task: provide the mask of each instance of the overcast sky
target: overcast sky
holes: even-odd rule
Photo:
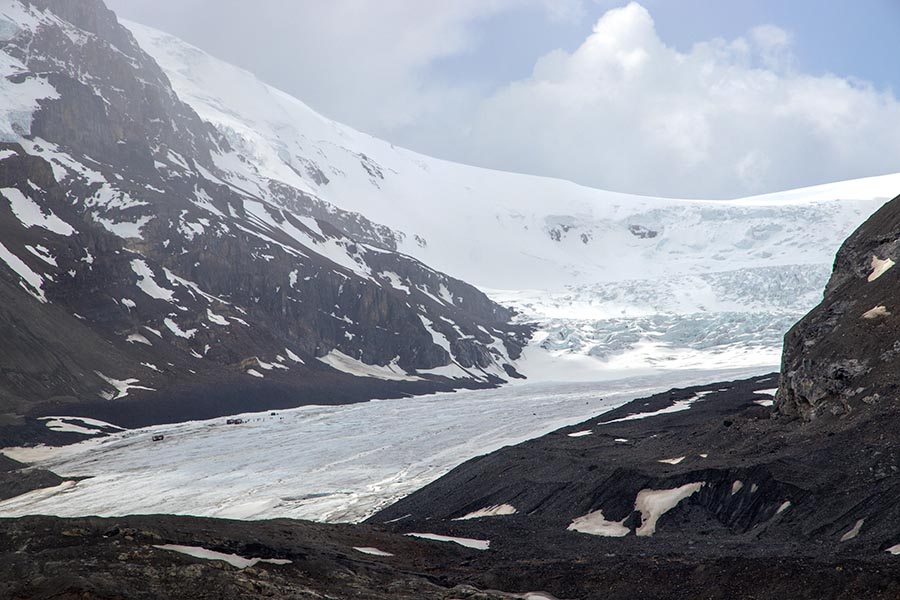
[[[592,0],[106,0],[120,16],[172,33],[292,94],[325,115],[392,142],[428,154],[477,165],[561,177],[604,189],[666,196],[727,198],[900,170],[900,68],[900,0],[643,0],[640,4]]]

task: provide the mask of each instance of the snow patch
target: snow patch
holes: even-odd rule
[[[226,326],[230,325],[229,321],[223,317],[219,315],[214,313],[207,307],[207,317],[210,322],[217,325]]]
[[[39,227],[62,236],[70,236],[76,232],[74,228],[48,210],[44,211],[39,205],[16,188],[0,188],[0,192],[10,203],[11,210],[25,228]]]
[[[134,333],[127,336],[126,341],[130,343],[140,343],[149,346],[153,346],[149,339],[140,334]]]
[[[35,246],[27,245],[24,247],[31,253],[49,265],[55,267],[59,267],[55,258],[51,253],[50,250],[40,245]]]
[[[642,518],[642,524],[636,531],[636,536],[651,536],[655,533],[658,519],[682,501],[700,490],[704,483],[700,482],[694,482],[673,489],[659,490],[646,489],[639,492],[635,502],[635,509],[641,512]]]
[[[39,420],[44,420],[47,427],[53,431],[77,433],[79,434],[92,436],[102,433],[101,431],[94,429],[90,429],[74,423],[72,423],[63,418],[43,417]]]
[[[866,519],[860,519],[856,521],[853,527],[842,535],[839,542],[845,542],[853,539],[857,537],[865,520]]]
[[[879,259],[873,254],[871,261],[871,268],[872,270],[867,279],[868,283],[877,279],[896,264],[891,258],[883,259]]]
[[[468,538],[456,537],[427,533],[407,533],[404,535],[428,540],[455,543],[465,547],[480,550],[488,550],[490,545],[490,541]]]
[[[372,547],[353,547],[353,550],[365,554],[384,557],[390,557],[394,556],[394,554]]]
[[[289,359],[297,363],[304,364],[304,361],[298,356],[288,348],[285,348],[285,353]]]
[[[567,529],[571,531],[577,531],[583,533],[607,537],[624,537],[630,533],[630,529],[624,525],[626,518],[616,522],[608,521],[604,516],[602,510],[598,510],[577,518],[573,520]]]
[[[153,298],[163,300],[170,303],[174,301],[174,291],[159,285],[155,279],[152,271],[146,262],[141,259],[135,259],[131,261],[131,267],[137,278],[137,285],[144,293]]]
[[[860,318],[867,319],[873,319],[883,317],[890,316],[891,314],[884,305],[879,305],[865,312]]]
[[[17,256],[10,251],[7,247],[0,243],[0,259],[21,278],[20,285],[22,288],[42,303],[47,303],[47,299],[42,288],[44,278],[29,267]]]
[[[94,220],[111,233],[123,239],[142,239],[142,228],[154,218],[145,216],[137,218],[133,221],[124,221],[118,222],[94,215]]]
[[[469,513],[462,517],[459,517],[452,520],[459,521],[486,517],[514,515],[517,511],[515,507],[509,504],[501,504],[486,507]]]
[[[383,271],[378,273],[379,277],[387,281],[392,288],[402,291],[408,295],[412,293],[408,285],[406,285],[397,273],[389,271]]]
[[[592,430],[582,430],[584,431],[580,431],[568,434],[568,437],[581,437],[590,435],[593,433]]]
[[[225,562],[239,569],[244,569],[255,565],[259,563],[266,563],[280,565],[290,564],[292,561],[284,559],[247,558],[233,554],[227,554],[195,546],[189,546],[170,544],[164,545],[154,545],[155,548],[176,552],[198,558],[208,560],[216,560]]]
[[[187,339],[193,338],[197,331],[197,329],[191,329],[183,330],[175,321],[168,317],[164,318],[164,325],[175,335],[182,338]]]
[[[337,349],[334,349],[326,355],[316,359],[337,370],[359,377],[366,377],[397,381],[419,381],[420,377],[412,376],[401,369],[397,364],[398,358],[383,366],[364,363],[345,354]]]
[[[98,371],[94,373],[114,388],[116,392],[102,392],[100,396],[107,400],[117,400],[126,397],[131,389],[136,389],[150,391],[156,391],[155,389],[138,385],[139,380],[135,378],[131,378],[124,380],[119,380],[109,377]]]
[[[602,425],[640,419],[648,418],[660,415],[688,410],[693,403],[714,392],[711,391],[703,391],[688,399],[677,401],[670,406],[658,410],[653,412],[645,413],[633,413],[625,417],[601,423]]]

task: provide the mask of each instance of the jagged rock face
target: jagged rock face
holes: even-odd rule
[[[0,58],[5,70],[0,92],[13,103],[0,108],[0,327],[0,414],[8,421],[29,411],[63,410],[74,401],[83,406],[144,397],[149,402],[207,396],[207,407],[192,417],[246,409],[235,396],[276,404],[333,401],[497,383],[516,372],[512,364],[529,334],[529,327],[510,324],[512,312],[488,300],[480,291],[395,251],[404,234],[338,208],[284,182],[256,176],[251,163],[175,95],[162,71],[99,0],[16,0],[0,16]],[[132,417],[130,423],[175,419],[178,414]],[[215,407],[215,395],[232,395],[232,402]]]
[[[840,248],[822,302],[791,329],[785,337],[780,385],[776,403],[779,412],[809,420],[825,416],[842,416],[859,409],[878,410],[893,406],[900,377],[900,306],[897,299],[900,286],[900,271],[892,267],[900,258],[900,196],[886,204],[854,232]]]

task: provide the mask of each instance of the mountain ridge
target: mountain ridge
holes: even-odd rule
[[[175,95],[162,71],[100,1],[13,1],[1,10],[0,56],[12,73],[0,80],[0,95],[17,101],[0,111],[0,237],[0,286],[6,295],[4,325],[15,345],[3,353],[1,397],[6,421],[22,426],[21,416],[73,408],[129,425],[312,402],[342,402],[500,383],[518,375],[512,364],[529,334],[528,324],[510,324],[511,311],[494,303],[475,288],[396,251],[396,232],[279,182],[255,195],[243,184],[223,180],[217,157],[228,155],[231,179],[252,164]]]

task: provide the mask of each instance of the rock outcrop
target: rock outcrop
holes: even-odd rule
[[[859,410],[876,411],[897,409],[897,390],[900,381],[900,270],[892,268],[900,258],[900,196],[884,205],[850,236],[837,253],[832,274],[825,290],[822,302],[791,329],[785,337],[780,383],[776,404],[779,413],[811,420],[821,417],[840,417]]]

